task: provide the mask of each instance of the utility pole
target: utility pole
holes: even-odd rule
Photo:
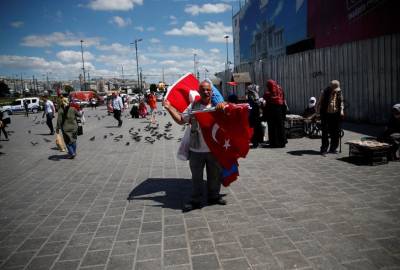
[[[142,68],[140,68],[140,89],[142,90],[143,85],[142,78]]]
[[[137,83],[138,85],[140,80],[139,75],[140,77],[139,72],[139,66],[138,61],[137,46],[138,42],[142,41],[141,37],[140,39],[135,39],[133,43],[130,43],[135,45],[136,58],[136,62],[137,76]],[[143,92],[141,86],[140,87],[140,91]]]
[[[193,57],[193,74],[197,73],[196,72],[195,67],[195,63],[196,59],[195,61],[196,55],[194,52]]]
[[[164,67],[162,67],[162,82],[165,83],[164,74]]]
[[[228,74],[227,76],[228,70],[228,43],[229,35],[225,35],[224,37],[226,41],[226,59],[225,74],[225,80],[226,78],[225,86],[227,90],[227,86],[226,82],[228,82]],[[228,94],[227,92],[226,90],[226,94]]]
[[[125,85],[124,74],[124,69],[122,64],[122,85],[124,86]]]
[[[83,76],[83,80],[84,90],[86,90],[86,77],[84,63],[83,48],[83,42],[85,41],[81,40],[80,42],[81,44],[81,48],[82,64]],[[82,90],[82,87],[81,88]]]

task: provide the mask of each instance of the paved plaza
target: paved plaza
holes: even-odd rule
[[[12,117],[10,141],[0,141],[0,227],[0,269],[72,269],[199,270],[222,269],[226,270],[305,269],[400,269],[400,161],[377,166],[360,166],[347,162],[348,146],[343,144],[342,154],[323,157],[318,154],[320,139],[290,139],[285,149],[256,148],[250,151],[247,158],[240,160],[240,178],[229,187],[221,190],[229,204],[225,206],[211,206],[183,214],[181,210],[182,203],[190,197],[190,173],[187,162],[177,160],[176,153],[183,132],[181,127],[174,123],[171,131],[173,138],[168,140],[163,137],[153,143],[146,142],[145,137],[149,135],[144,129],[148,122],[144,119],[123,118],[123,128],[116,128],[116,121],[101,107],[96,110],[87,109],[83,136],[78,137],[78,156],[73,160],[64,159],[64,154],[56,150],[53,136],[46,135],[49,131],[45,124],[39,123],[41,114],[26,117],[19,115]],[[164,132],[164,126],[172,118],[158,115],[160,133]],[[132,139],[128,131],[132,129],[144,135],[139,143]],[[364,135],[346,130],[344,140],[359,138]],[[369,126],[346,125],[353,130],[371,131]]]

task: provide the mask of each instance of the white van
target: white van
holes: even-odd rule
[[[3,111],[7,111],[10,115],[11,114],[18,112],[23,112],[25,111],[24,104],[24,100],[26,100],[28,104],[28,108],[29,112],[33,113],[37,113],[39,110],[40,106],[39,101],[40,101],[39,97],[28,97],[26,98],[17,99],[10,105],[4,106],[1,108]]]

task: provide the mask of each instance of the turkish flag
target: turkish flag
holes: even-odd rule
[[[187,73],[187,74],[183,76],[176,82],[172,86],[168,88],[167,93],[165,99],[169,101],[171,105],[181,113],[186,109],[189,104],[199,97],[198,89],[199,87],[199,82],[195,76],[191,73]]]
[[[247,104],[228,104],[223,111],[208,112],[194,114],[201,128],[204,139],[210,150],[217,159],[219,163],[224,169],[222,185],[227,186],[236,179],[239,174],[238,169],[238,158],[246,156],[249,150],[249,144],[252,134],[252,130],[249,126],[248,117],[248,111],[249,109]]]

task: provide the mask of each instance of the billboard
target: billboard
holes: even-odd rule
[[[245,62],[268,58],[272,56],[281,55],[286,53],[286,46],[296,43],[307,38],[307,0],[249,0],[242,8],[239,12],[239,30],[240,62]]]
[[[332,46],[354,41],[400,32],[400,22],[398,12],[400,9],[400,1],[396,0],[338,0],[334,1],[318,0],[308,0],[308,35],[315,40],[315,47],[319,48]]]

